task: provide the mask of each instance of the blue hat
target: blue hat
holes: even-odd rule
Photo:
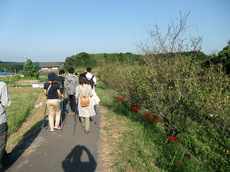
[[[57,76],[56,74],[52,72],[53,73],[49,73],[48,75],[48,79],[49,81],[54,80],[58,77]]]

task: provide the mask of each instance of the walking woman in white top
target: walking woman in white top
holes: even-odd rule
[[[79,116],[82,124],[81,124],[85,129],[85,133],[88,134],[90,129],[90,117],[95,116],[96,114],[94,108],[94,103],[92,98],[93,94],[93,92],[91,86],[87,83],[89,82],[84,73],[79,76],[79,86],[76,87],[76,101],[78,102],[78,106]],[[88,96],[89,100],[89,104],[85,106],[86,105],[82,106],[81,103],[81,97],[85,97],[83,96]]]

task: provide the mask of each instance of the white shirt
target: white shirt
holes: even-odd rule
[[[91,79],[93,75],[91,73],[88,73],[87,72],[86,77],[89,81]],[[96,82],[96,76],[94,74],[93,80],[95,84]]]
[[[8,88],[6,84],[4,82],[0,81],[0,103],[1,101],[0,106],[0,124],[7,122],[6,110],[6,106],[7,107],[11,105],[11,98],[9,93]]]

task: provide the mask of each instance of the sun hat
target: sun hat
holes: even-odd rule
[[[57,76],[54,72],[52,72],[48,74],[48,79],[49,81],[54,80],[58,77]]]

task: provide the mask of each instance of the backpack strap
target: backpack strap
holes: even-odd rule
[[[47,95],[48,97],[48,93],[51,87],[51,82],[49,86],[47,89]]]

